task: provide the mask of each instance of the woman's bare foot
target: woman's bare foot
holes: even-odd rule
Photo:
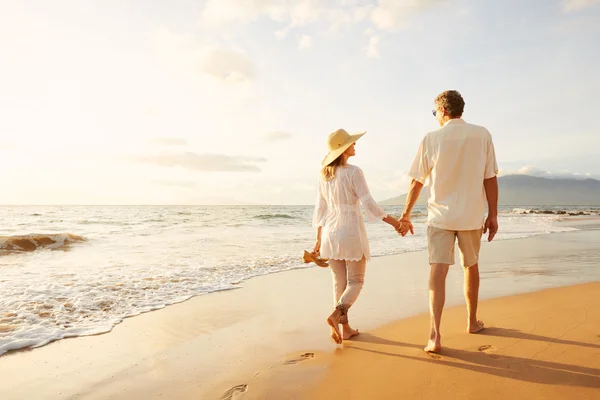
[[[441,349],[441,335],[437,334],[433,331],[430,336],[430,338],[427,345],[424,349],[425,352],[436,353],[440,351]]]
[[[336,309],[326,320],[327,324],[330,326],[331,332],[330,336],[336,344],[342,344],[342,337],[340,334],[338,326],[340,322],[341,314],[342,314],[340,310]]]
[[[342,336],[343,340],[348,340],[355,336],[359,334],[359,331],[352,328],[351,328],[349,324],[343,324],[342,327]]]
[[[484,329],[484,325],[483,321],[478,320],[474,323],[469,322],[467,328],[467,332],[470,333],[475,333],[479,332]]]

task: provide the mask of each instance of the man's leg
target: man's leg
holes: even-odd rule
[[[431,267],[429,283],[429,296],[430,318],[430,334],[429,341],[424,350],[428,352],[437,352],[441,350],[441,340],[440,327],[442,314],[445,302],[446,279],[449,268],[449,264],[445,264],[433,263]]]
[[[458,237],[458,244],[464,269],[464,294],[467,307],[468,318],[467,323],[467,333],[476,333],[480,331],[484,328],[483,322],[477,319],[478,298],[480,282],[478,263],[481,240],[482,230],[476,230],[472,231],[459,231],[457,235]]]
[[[440,329],[442,313],[445,302],[445,286],[449,265],[454,264],[454,251],[456,232],[437,228],[429,226],[427,230],[430,268],[429,289],[430,325],[430,335],[428,343],[424,350],[428,352],[438,352],[441,348],[441,336]]]
[[[483,328],[483,322],[477,319],[477,310],[478,304],[479,284],[480,282],[478,264],[473,265],[465,268],[464,283],[464,293],[467,306],[468,317],[467,332],[474,333],[481,331]]]

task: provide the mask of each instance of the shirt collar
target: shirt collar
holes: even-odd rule
[[[448,125],[457,124],[462,124],[467,123],[461,118],[455,118],[447,121],[444,125],[444,126]]]

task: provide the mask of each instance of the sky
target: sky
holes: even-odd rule
[[[600,0],[210,0],[202,1],[180,0],[0,0],[0,204],[314,204],[320,164],[326,153],[326,135],[339,128],[367,134],[359,140],[352,163],[363,169],[373,196],[379,201],[407,192],[407,173],[423,135],[439,127],[431,112],[436,94],[448,89],[460,90],[466,102],[464,120],[487,127],[493,136],[501,174],[520,173],[551,177],[600,177],[600,131],[596,120],[600,103]]]

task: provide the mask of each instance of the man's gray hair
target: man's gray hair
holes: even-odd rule
[[[439,107],[445,109],[448,115],[453,118],[457,118],[462,116],[464,109],[465,102],[463,98],[459,92],[455,90],[447,90],[438,95],[435,100],[435,104]]]

